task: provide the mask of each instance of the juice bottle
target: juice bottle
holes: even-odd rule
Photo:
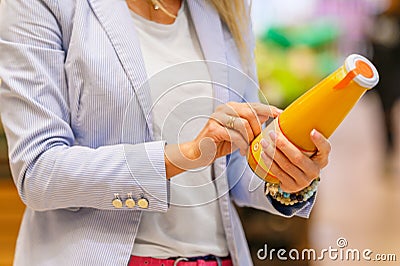
[[[256,175],[268,182],[273,183],[279,183],[279,181],[265,164],[261,157],[262,148],[260,142],[261,138],[269,138],[268,133],[271,130],[280,131],[286,138],[307,155],[311,156],[316,152],[316,148],[310,138],[311,129],[316,129],[328,138],[339,125],[357,102],[366,91],[373,88],[379,82],[379,76],[377,71],[373,64],[367,59],[360,55],[354,54],[347,57],[343,65],[296,100],[291,104],[252,141],[247,158],[249,165]]]

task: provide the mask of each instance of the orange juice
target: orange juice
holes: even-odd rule
[[[319,83],[297,99],[280,114],[281,115],[265,128],[260,135],[255,138],[251,144],[248,156],[249,165],[258,176],[268,182],[273,183],[279,183],[276,177],[269,171],[269,167],[265,164],[261,158],[262,149],[260,144],[261,138],[268,138],[268,131],[275,130],[282,132],[285,137],[306,154],[310,156],[316,152],[316,148],[310,138],[311,129],[316,129],[328,138],[339,125],[365,92],[375,86],[379,80],[379,76],[377,70],[369,60],[359,55],[353,54],[346,58],[344,65],[339,68]]]

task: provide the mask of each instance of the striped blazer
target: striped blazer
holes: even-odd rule
[[[11,171],[20,196],[27,207],[22,221],[16,248],[14,265],[127,265],[143,211],[168,212],[168,183],[165,176],[164,141],[155,141],[152,134],[151,99],[145,85],[147,77],[134,25],[125,0],[2,0],[0,6],[0,77],[3,81],[0,90],[0,111],[8,142]],[[249,190],[253,175],[244,158],[237,153],[218,159],[213,166],[219,203],[229,250],[235,265],[252,265],[250,255],[240,222],[233,206],[233,201],[240,206],[250,206],[285,216],[308,216],[315,198],[296,208],[279,206],[263,195],[262,185]],[[224,88],[241,82],[232,71],[221,71],[218,75],[219,82],[227,86],[214,86],[215,96],[219,103],[230,101],[258,101],[255,65],[242,66],[234,40],[214,9],[206,0],[186,0],[206,60],[222,63],[238,70],[247,69],[251,82],[243,83],[236,93],[230,93]],[[115,208],[112,203],[118,193],[123,200],[128,193],[147,200],[148,208]],[[254,47],[254,38],[248,38],[249,47]],[[129,105],[129,116],[125,115]]]

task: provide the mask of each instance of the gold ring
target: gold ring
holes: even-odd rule
[[[237,118],[233,116],[229,116],[229,118],[226,124],[226,127],[230,129],[234,129],[234,123],[236,119]]]

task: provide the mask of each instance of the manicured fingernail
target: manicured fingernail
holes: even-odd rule
[[[266,140],[265,139],[261,139],[260,143],[262,147],[264,150],[268,148],[268,144]]]
[[[272,141],[275,141],[276,139],[276,132],[274,130],[270,130],[272,131],[268,131],[270,132],[268,133]]]
[[[311,132],[311,136],[314,137],[318,136],[317,135],[317,132],[314,128]]]

